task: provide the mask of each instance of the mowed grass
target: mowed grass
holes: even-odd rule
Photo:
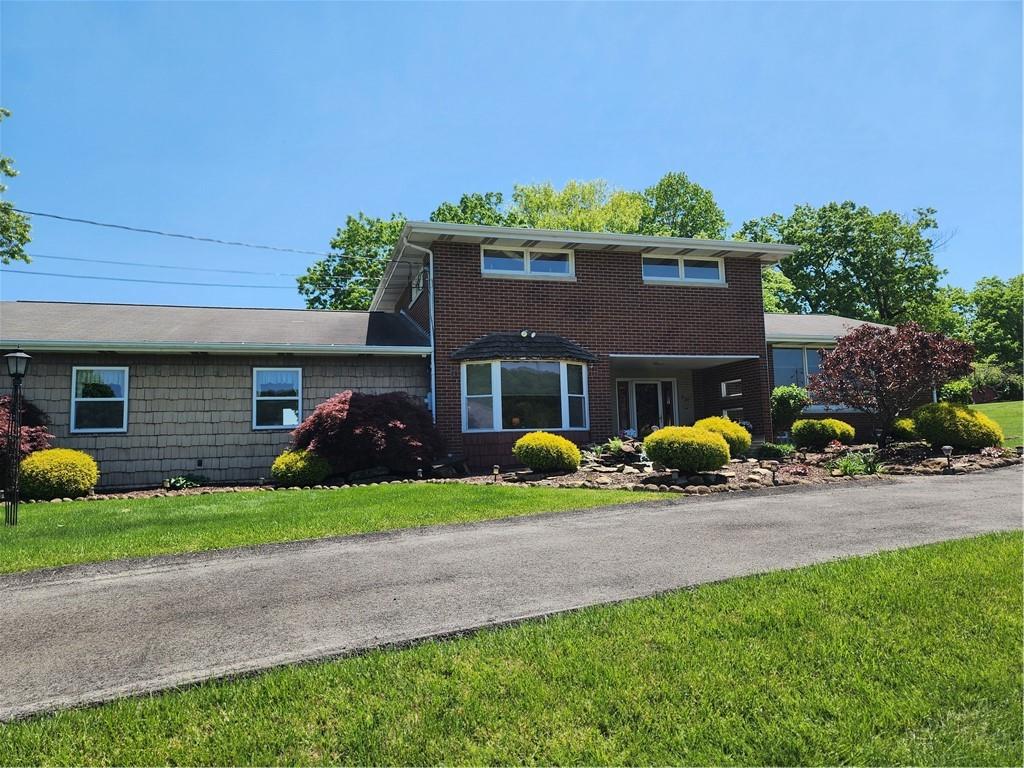
[[[585,764],[867,764],[1020,765],[1022,761],[1022,537],[1012,532],[736,580],[614,606],[599,607],[458,639],[312,665],[283,668],[248,679],[223,682],[0,726],[0,762],[7,764]]]
[[[1024,401],[1008,401],[1006,402],[995,402],[971,406],[987,415],[998,423],[1004,432],[1004,438],[1003,445],[1013,447],[1024,443]]]
[[[624,491],[455,484],[405,484],[356,487],[336,490],[246,492],[172,497],[22,505],[17,527],[0,527],[0,573],[44,567],[161,554],[180,553],[446,523],[456,523],[576,509],[659,498],[657,494]]]

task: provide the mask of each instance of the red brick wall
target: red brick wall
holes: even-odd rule
[[[760,268],[758,261],[734,257],[725,261],[727,287],[646,285],[642,282],[640,253],[575,252],[575,282],[482,277],[480,270],[480,246],[437,241],[430,247],[435,255],[435,315],[436,395],[438,425],[453,451],[469,452],[485,443],[492,446],[514,440],[517,434],[472,438],[461,434],[460,368],[450,355],[471,340],[490,333],[529,330],[564,335],[600,358],[589,366],[590,437],[600,441],[613,433],[614,407],[608,354],[757,355],[761,359],[744,365],[745,409],[757,432],[768,430],[767,379]],[[701,372],[706,382],[736,377],[724,368]],[[747,377],[751,394],[747,406]]]

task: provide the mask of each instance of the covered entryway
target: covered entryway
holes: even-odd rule
[[[662,426],[692,424],[695,420],[710,415],[720,415],[729,410],[741,415],[745,389],[748,395],[756,384],[750,380],[744,388],[742,379],[732,379],[733,384],[723,389],[717,382],[708,387],[710,379],[731,376],[732,365],[757,363],[759,356],[729,355],[706,356],[692,355],[643,355],[611,354],[610,363],[616,432],[634,432],[641,437]],[[720,369],[722,377],[707,376],[711,369]]]

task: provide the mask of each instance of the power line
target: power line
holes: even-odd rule
[[[251,275],[294,278],[300,276],[293,273],[282,273],[196,267],[180,265],[156,264],[137,262],[77,257],[59,256],[32,253],[30,258],[39,259],[55,260],[136,267],[193,271],[217,273]]]
[[[294,286],[282,286],[238,284],[199,283],[180,281],[170,281],[85,275],[79,275],[63,273],[42,272],[33,270],[9,269],[0,269],[0,274],[13,273],[42,276],[120,282],[155,284],[197,287],[233,288],[260,289],[296,290]]]
[[[157,230],[103,222],[48,213],[30,211],[14,208],[13,210],[26,215],[44,217],[69,222],[162,236],[233,246],[281,252],[328,257],[336,254],[242,242],[238,241],[228,241],[209,237],[174,233]]]

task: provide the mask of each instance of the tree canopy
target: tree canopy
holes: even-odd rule
[[[30,240],[31,227],[27,217],[17,212],[10,201],[0,199],[0,263],[7,264],[16,260],[27,262],[32,261],[24,248]],[[0,154],[0,178],[15,178],[19,173],[14,167],[12,158]],[[0,122],[9,117],[12,112],[0,106]],[[0,182],[0,194],[4,193],[8,187]]]
[[[939,289],[938,280],[945,272],[934,264],[934,242],[930,235],[937,227],[934,208],[916,209],[913,217],[908,218],[892,211],[874,213],[867,207],[847,201],[820,206],[798,205],[788,217],[778,213],[745,222],[738,233],[743,239],[759,242],[780,242],[798,246],[798,250],[781,262],[780,268],[793,284],[793,293],[780,301],[787,311],[835,314],[860,319],[893,324],[913,319],[918,310],[933,303]]]

